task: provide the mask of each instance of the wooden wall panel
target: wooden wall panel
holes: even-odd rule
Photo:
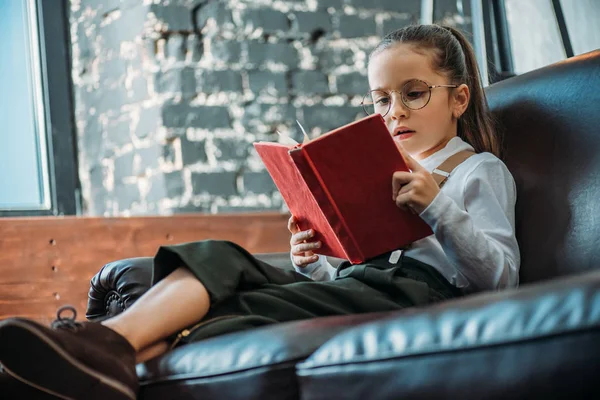
[[[80,319],[84,318],[90,279],[105,263],[124,258],[143,256],[153,256],[160,245],[210,239],[232,240],[254,253],[289,251],[289,233],[286,228],[288,215],[277,213],[250,213],[248,214],[207,215],[197,214],[162,217],[102,218],[68,217],[18,218],[0,218],[0,319],[15,315],[24,316],[46,323],[54,319],[57,308],[65,304],[76,305]]]

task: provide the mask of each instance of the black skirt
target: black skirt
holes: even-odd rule
[[[278,268],[259,260],[239,245],[226,241],[207,240],[203,241],[161,247],[154,259],[152,283],[155,284],[179,267],[188,268],[203,284],[209,293],[211,304],[208,314],[197,324],[185,330],[173,339],[174,344],[181,344],[223,334],[275,323],[319,317],[399,310],[408,307],[421,306],[462,295],[460,291],[449,283],[437,270],[417,260],[402,256],[396,264],[389,264],[389,253],[377,257],[356,266],[344,261],[337,269],[335,279],[331,281],[317,282],[295,271]]]

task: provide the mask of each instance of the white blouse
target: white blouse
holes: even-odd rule
[[[515,214],[516,188],[514,179],[504,163],[491,153],[480,153],[472,156],[455,168],[434,200],[419,216],[430,225],[434,234],[415,242],[404,251],[404,255],[428,264],[435,268],[453,285],[468,293],[518,286],[519,277],[520,256],[515,234]],[[455,136],[444,148],[419,162],[430,173],[449,157],[463,150],[473,150],[472,146]],[[296,271],[317,281],[333,280],[335,269],[324,256],[319,256],[319,260],[303,268],[295,265]]]

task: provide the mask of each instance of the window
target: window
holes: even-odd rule
[[[0,0],[0,56],[2,60],[0,66],[0,215],[44,215],[75,214],[77,207],[77,187],[75,154],[69,76],[68,29],[64,2],[44,2],[40,0]]]
[[[597,22],[600,17],[600,3],[596,0],[530,0],[526,1],[516,0],[504,0],[515,73],[520,74],[600,47],[600,32]]]

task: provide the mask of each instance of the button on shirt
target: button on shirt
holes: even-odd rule
[[[432,229],[434,234],[415,242],[404,251],[404,255],[428,264],[435,268],[453,285],[468,293],[517,286],[520,257],[515,234],[515,213],[516,189],[514,179],[505,164],[491,153],[480,153],[472,156],[455,168],[438,194],[420,216]],[[449,157],[463,150],[473,150],[472,146],[458,137],[453,137],[444,148],[418,162],[430,173]],[[303,268],[295,266],[296,271],[318,281],[333,280],[335,269],[324,256],[319,256],[319,260]]]

